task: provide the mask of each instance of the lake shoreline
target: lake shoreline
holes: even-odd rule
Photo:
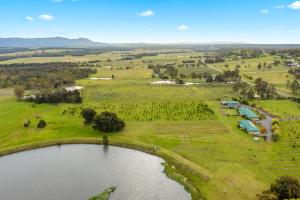
[[[191,195],[192,200],[199,200],[204,199],[201,193],[191,180],[183,173],[187,170],[192,172],[200,176],[205,181],[209,181],[209,176],[194,169],[185,163],[181,162],[178,158],[163,150],[157,150],[156,147],[150,147],[145,145],[129,143],[121,141],[110,140],[110,146],[114,146],[119,147],[131,149],[139,151],[160,157],[164,160],[164,172],[167,177],[177,182],[182,185],[187,192]],[[96,138],[74,138],[70,139],[50,140],[46,141],[26,144],[7,148],[4,149],[0,149],[0,157],[2,157],[13,154],[32,150],[54,146],[66,145],[77,144],[88,144],[103,145],[102,139]]]

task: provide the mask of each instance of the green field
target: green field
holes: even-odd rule
[[[299,121],[287,119],[299,117],[299,104],[287,100],[257,101],[253,103],[286,121],[280,122],[281,138],[278,143],[268,142],[261,140],[257,141],[237,128],[238,121],[242,119],[238,116],[225,116],[221,109],[220,100],[227,100],[238,96],[229,84],[203,84],[188,86],[170,86],[150,85],[151,81],[158,80],[151,78],[152,70],[147,69],[147,60],[153,63],[180,62],[192,55],[197,56],[201,53],[182,53],[164,54],[126,61],[117,60],[121,57],[122,52],[93,55],[88,55],[81,57],[30,58],[6,61],[0,63],[25,62],[35,62],[70,61],[74,62],[100,59],[98,72],[91,77],[98,78],[109,78],[115,76],[115,80],[96,80],[86,79],[78,80],[76,84],[85,87],[81,91],[83,99],[83,104],[62,104],[54,105],[17,102],[13,96],[12,89],[0,89],[0,121],[4,123],[0,127],[0,155],[11,152],[50,144],[87,142],[98,143],[104,134],[83,125],[83,120],[80,116],[81,109],[87,107],[95,108],[96,112],[112,111],[125,120],[127,126],[123,132],[108,134],[109,139],[114,145],[125,146],[151,152],[162,157],[171,165],[176,167],[167,168],[168,175],[187,185],[194,185],[189,189],[196,200],[198,194],[192,188],[200,191],[202,197],[209,199],[225,199],[229,200],[254,199],[256,194],[268,188],[270,184],[280,175],[291,175],[300,178],[300,166],[299,157],[300,153],[299,132],[300,128]],[[263,60],[272,62],[273,57],[269,56],[263,58],[246,60],[244,64],[249,62],[252,66],[241,68],[242,73],[255,77],[262,75],[281,87],[285,80],[286,74],[276,76],[270,71],[256,75],[255,71],[257,63]],[[187,74],[193,72],[200,73],[206,71],[216,73],[220,73],[212,68],[202,66],[198,68],[182,68],[178,71]],[[44,129],[37,129],[36,125],[39,119],[44,119],[48,126]],[[29,128],[23,128],[23,123],[29,119],[33,125]],[[273,69],[276,73],[285,71],[285,67],[279,66]],[[241,61],[228,61],[231,67]],[[218,69],[223,69],[223,63],[214,65]],[[182,178],[176,178],[178,172]],[[133,69],[124,69],[128,66]],[[105,61],[108,57],[111,61]]]

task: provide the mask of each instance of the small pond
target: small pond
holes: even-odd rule
[[[164,161],[161,158],[138,151],[124,148],[110,146],[106,147],[99,145],[62,145],[27,151],[6,156],[0,158],[0,200],[15,200],[19,199],[30,200],[86,200],[90,197],[100,193],[107,188],[115,185],[117,189],[111,196],[110,200],[191,200],[190,196],[179,183],[167,178],[163,171],[164,167],[160,164]]]

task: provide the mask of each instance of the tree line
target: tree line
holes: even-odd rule
[[[51,89],[55,89],[66,85],[70,85],[74,84],[76,79],[87,78],[91,74],[96,73],[96,70],[89,68],[85,68],[79,67],[79,65],[75,63],[33,63],[27,64],[21,63],[23,64],[18,64],[0,65],[0,88],[4,88],[11,87],[18,85],[23,86],[27,90],[37,90],[46,88]]]

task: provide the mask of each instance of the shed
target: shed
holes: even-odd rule
[[[247,119],[254,120],[258,120],[259,118],[256,113],[251,110],[250,108],[246,107],[241,107],[240,109],[239,107],[239,112],[241,116],[245,117]]]
[[[239,127],[244,130],[248,133],[254,134],[256,135],[260,134],[260,130],[249,120],[241,120],[239,123]]]

